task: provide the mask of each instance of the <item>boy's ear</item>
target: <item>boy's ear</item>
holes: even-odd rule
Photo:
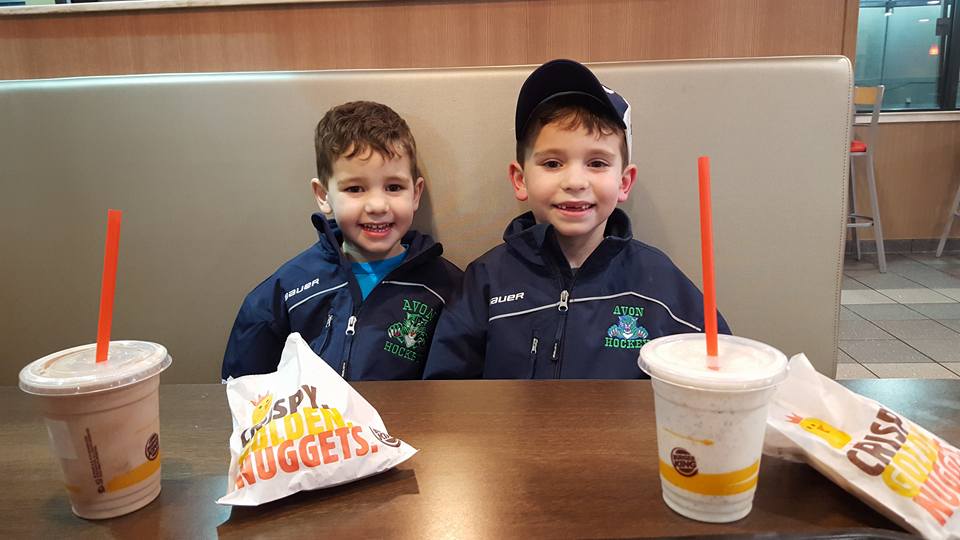
[[[618,202],[625,202],[628,198],[629,193],[635,184],[637,176],[638,170],[637,166],[634,164],[630,164],[624,170],[621,177],[618,196]]]
[[[418,210],[421,197],[425,186],[425,182],[422,176],[416,179],[414,183],[413,190],[414,199],[413,202],[413,207],[414,211]]]
[[[517,200],[524,201],[528,200],[528,195],[524,177],[524,173],[521,165],[516,161],[512,161],[508,168],[508,175],[513,188],[515,192],[515,196]]]
[[[313,178],[311,181],[311,185],[315,195],[320,211],[325,214],[328,215],[332,214],[332,208],[329,203],[327,190],[317,178]]]

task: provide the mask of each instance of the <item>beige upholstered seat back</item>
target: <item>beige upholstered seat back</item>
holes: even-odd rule
[[[406,117],[417,137],[429,191],[416,223],[443,242],[449,258],[462,266],[497,243],[507,221],[522,210],[506,180],[507,165],[514,151],[513,117],[516,92],[531,67],[117,77],[0,83],[0,253],[0,325],[4,338],[0,382],[12,385],[21,366],[45,353],[94,340],[106,208],[124,210],[113,337],[117,339],[147,339],[167,344],[175,361],[164,382],[217,381],[224,343],[242,297],[281,263],[316,240],[308,218],[315,207],[308,181],[315,173],[312,138],[317,119],[332,105],[359,98],[385,102]],[[700,281],[695,157],[708,153],[712,158],[717,272],[720,308],[738,334],[770,342],[790,354],[804,350],[821,371],[834,374],[851,86],[850,64],[842,57],[802,58],[605,64],[594,66],[600,78],[632,102],[639,181],[625,208],[633,218],[636,237],[664,249],[695,282]]]

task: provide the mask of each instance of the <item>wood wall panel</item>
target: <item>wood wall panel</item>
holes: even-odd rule
[[[859,0],[846,0],[844,19],[843,37],[842,44],[842,54],[855,61],[857,38],[857,34],[859,11]]]
[[[948,217],[950,203],[960,182],[960,122],[929,122],[921,123],[881,124],[876,153],[876,178],[885,239],[922,239],[939,238]],[[859,213],[870,215],[868,193],[865,181],[866,160],[858,159],[857,164],[858,181],[857,187]],[[952,237],[960,236],[960,219],[952,228]],[[863,238],[872,238],[872,230],[866,229]]]
[[[827,54],[843,54],[845,31],[849,25],[849,0],[512,0],[508,1],[384,2],[245,6],[0,17],[0,80],[67,76],[173,72],[288,70],[336,68],[422,67],[532,63],[563,56],[590,61]]]

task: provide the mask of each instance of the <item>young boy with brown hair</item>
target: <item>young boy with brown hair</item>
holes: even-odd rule
[[[700,291],[663,253],[632,238],[629,218],[616,204],[626,201],[637,176],[637,166],[631,163],[630,106],[620,95],[602,85],[587,67],[567,59],[545,63],[531,74],[519,92],[515,124],[517,144],[516,160],[509,165],[509,177],[517,199],[528,203],[531,210],[511,221],[503,235],[504,241],[467,267],[461,295],[444,312],[436,330],[424,378],[645,378],[637,364],[638,350],[645,342],[663,335],[703,331],[703,300]],[[721,332],[730,333],[721,316],[718,325]]]
[[[298,331],[316,353],[347,380],[420,379],[437,317],[460,283],[463,272],[442,257],[442,245],[410,228],[424,188],[424,180],[419,172],[415,140],[405,121],[388,106],[361,100],[334,107],[325,114],[315,129],[317,176],[311,182],[321,212],[311,216],[320,240],[282,266],[246,296],[230,335],[222,367],[222,379],[275,371],[287,335]]]

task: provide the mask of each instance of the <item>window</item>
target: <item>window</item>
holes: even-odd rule
[[[960,47],[953,46],[948,38],[953,26],[952,15],[954,4],[959,0],[860,0],[855,78],[857,85],[866,86],[885,85],[883,110],[957,110],[957,76],[960,60]]]

